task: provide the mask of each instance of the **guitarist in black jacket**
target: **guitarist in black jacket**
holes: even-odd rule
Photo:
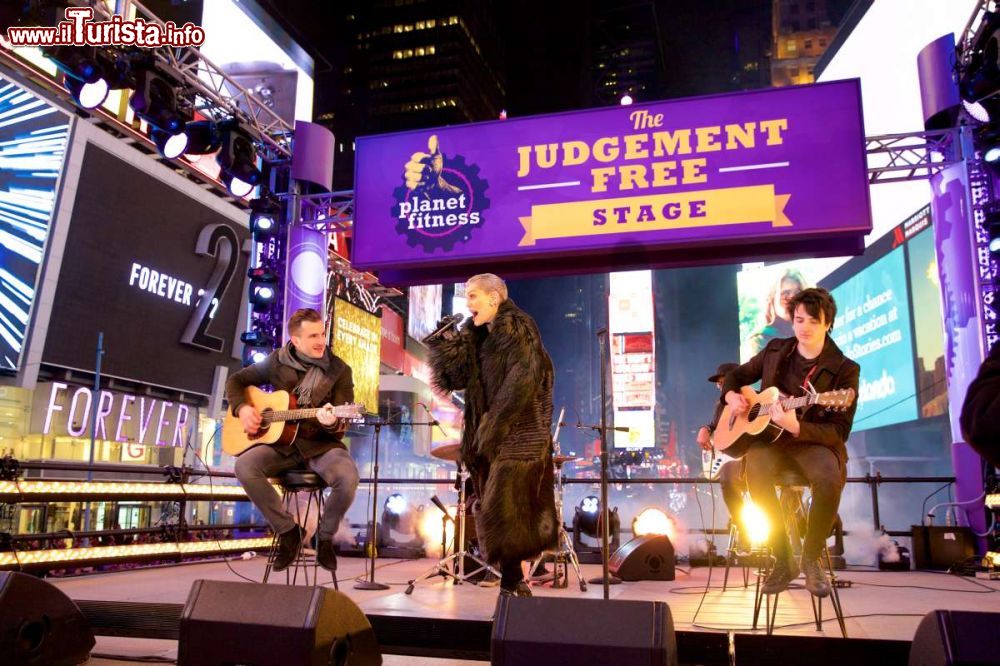
[[[752,499],[769,517],[771,524],[771,545],[776,561],[774,568],[762,587],[765,594],[782,592],[800,572],[792,558],[775,485],[782,470],[792,470],[804,476],[811,486],[812,501],[802,552],[801,565],[809,591],[820,598],[830,594],[830,583],[818,560],[834,522],[846,476],[847,451],[846,443],[852,427],[856,403],[843,411],[834,411],[814,405],[798,412],[794,410],[784,411],[778,403],[770,407],[771,424],[750,447],[747,453],[747,482]],[[800,396],[809,383],[818,392],[842,389],[858,390],[860,366],[843,354],[828,334],[836,315],[836,304],[826,289],[814,288],[801,291],[788,304],[795,337],[773,340],[758,354],[726,375],[722,391],[723,401],[739,412],[746,412],[749,405],[738,389],[762,380],[762,389],[774,386],[785,396]]]
[[[293,443],[288,446],[258,446],[248,449],[237,458],[234,471],[250,499],[279,536],[277,554],[272,566],[275,572],[288,567],[297,555],[305,532],[282,506],[280,498],[267,479],[284,471],[307,467],[322,477],[330,487],[318,533],[317,562],[332,572],[337,566],[332,539],[354,498],[359,481],[358,469],[342,441],[348,422],[333,417],[331,404],[340,405],[354,402],[354,388],[351,368],[328,349],[323,317],[313,309],[300,309],[291,316],[288,323],[289,343],[270,354],[267,358],[232,375],[227,382],[227,397],[232,414],[238,417],[246,433],[257,433],[261,424],[261,416],[253,406],[245,402],[244,392],[247,387],[270,385],[276,390],[284,390],[295,393],[299,407],[323,407],[317,414],[317,423],[303,422]]]

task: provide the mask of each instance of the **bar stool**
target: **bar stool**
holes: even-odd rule
[[[808,511],[804,497],[804,492],[809,486],[808,479],[792,471],[786,470],[779,474],[777,482],[785,525],[795,556],[800,556],[802,544],[802,530],[800,526],[807,523]],[[843,637],[848,637],[834,569],[829,548],[824,541],[821,557],[821,566],[825,565],[831,586],[830,600]],[[755,608],[753,628],[757,629],[758,615],[761,604],[761,597],[766,597],[766,631],[768,636],[773,634],[775,620],[780,593],[773,595],[763,595],[759,584],[755,596]],[[823,612],[823,599],[810,594],[810,598],[817,630],[822,632]],[[771,572],[769,568],[764,572],[765,576]]]
[[[723,586],[722,590],[726,591],[731,568],[740,567],[742,571],[743,587],[749,587],[750,568],[757,567],[757,587],[759,588],[762,572],[769,571],[771,554],[769,546],[747,542],[749,549],[740,550],[740,544],[742,539],[740,526],[738,518],[731,518],[729,538],[726,555],[726,562]]]
[[[275,479],[281,488],[282,502],[285,509],[294,516],[297,527],[306,524],[315,509],[318,526],[322,519],[324,502],[323,494],[328,485],[321,476],[308,469],[295,469],[283,473]],[[285,584],[296,585],[301,572],[305,585],[320,586],[318,579],[319,566],[315,556],[310,558],[305,553],[304,542],[291,565],[285,571]],[[274,534],[262,583],[268,583],[277,553],[278,535]],[[306,499],[304,511],[298,499],[299,493],[306,493]],[[330,572],[334,589],[339,590],[335,572]]]

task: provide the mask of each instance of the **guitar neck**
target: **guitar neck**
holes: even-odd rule
[[[293,421],[314,418],[319,410],[319,408],[309,408],[305,409],[301,409],[278,411],[273,411],[267,412],[267,417],[269,422],[276,422]]]
[[[814,401],[815,396],[811,395],[799,396],[801,397],[788,398],[780,400],[779,403],[785,411],[795,409],[812,404]]]

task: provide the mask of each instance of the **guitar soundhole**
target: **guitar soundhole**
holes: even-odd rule
[[[761,409],[761,405],[758,403],[752,406],[749,411],[747,417],[749,421],[753,421],[759,416]]]
[[[248,436],[251,441],[262,438],[269,430],[271,421],[270,420],[270,415],[273,410],[267,409],[261,413],[261,425],[257,432]]]

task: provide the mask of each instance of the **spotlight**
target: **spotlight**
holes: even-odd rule
[[[234,196],[243,197],[249,194],[255,186],[260,183],[262,175],[257,166],[257,156],[253,141],[239,126],[236,121],[231,120],[220,124],[219,129],[221,136],[221,146],[216,158],[221,170],[220,178]]]
[[[260,240],[272,236],[276,231],[280,223],[282,210],[279,200],[272,194],[268,193],[264,196],[250,202],[251,212],[250,227],[255,239]]]
[[[395,557],[409,559],[416,559],[425,555],[421,539],[416,528],[420,523],[419,518],[415,517],[405,497],[398,493],[393,493],[386,499],[382,515],[378,539],[380,554],[386,557]],[[416,512],[422,515],[422,507]]]
[[[993,222],[988,225],[987,229],[989,237],[989,250],[993,255],[1000,254],[1000,222]]]
[[[247,331],[241,334],[240,339],[245,345],[249,345],[257,347],[274,347],[274,339],[262,331],[254,330],[252,331]]]
[[[249,366],[264,361],[270,353],[271,349],[265,349],[254,347],[248,345],[244,347],[242,362],[244,367]]]
[[[174,159],[179,157],[185,153],[188,143],[188,135],[183,131],[171,133],[156,128],[152,128],[150,134],[160,153],[168,159]]]
[[[277,297],[277,283],[278,279],[276,274],[265,268],[254,268],[247,272],[250,279],[248,299],[253,306],[254,311],[258,312],[262,312],[268,309],[275,301]]]
[[[588,496],[583,498],[575,510],[573,521],[573,545],[582,563],[597,563],[601,561],[601,545],[599,541],[596,545],[585,544],[582,537],[585,536],[599,540],[601,536],[601,522],[603,514],[599,499],[595,496]],[[617,507],[610,512],[609,530],[610,546],[612,553],[620,546],[620,520]]]
[[[153,70],[149,64],[145,64],[136,74],[136,88],[128,103],[138,116],[155,128],[173,135],[183,131],[187,117],[179,108],[176,91],[177,85],[165,76]]]
[[[633,520],[632,525],[632,530],[635,537],[650,535],[665,535],[674,540],[676,539],[676,527],[672,519],[663,511],[656,508],[651,507],[642,510]]]
[[[106,99],[110,90],[108,82],[104,78],[100,78],[96,81],[92,83],[87,83],[68,74],[64,76],[64,85],[81,107],[88,110],[93,109],[101,105]]]
[[[763,511],[751,501],[748,500],[744,502],[739,519],[743,533],[753,547],[763,546],[767,543],[770,531],[770,525],[766,515]]]
[[[625,106],[633,104],[634,100],[627,92],[620,99],[620,105]]]
[[[184,152],[189,155],[201,155],[213,153],[219,150],[221,146],[221,136],[215,122],[208,120],[200,120],[186,123],[185,132],[187,136],[187,146]]]

